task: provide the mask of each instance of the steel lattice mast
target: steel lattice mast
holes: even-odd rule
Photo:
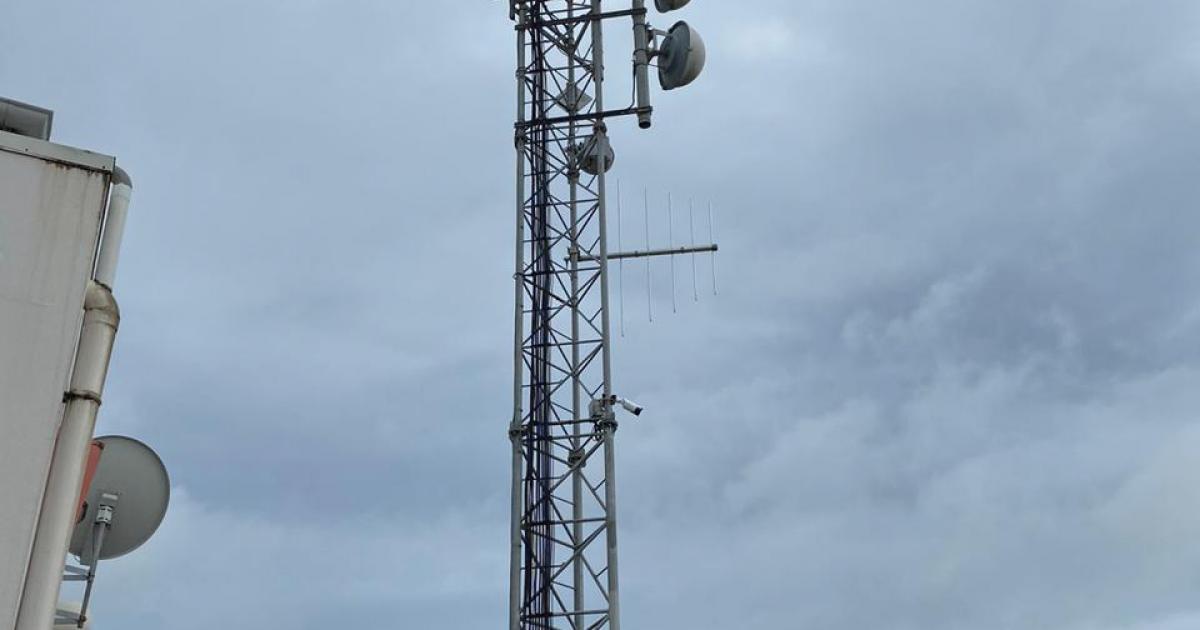
[[[518,64],[518,117],[515,136],[517,155],[517,205],[515,287],[514,409],[509,431],[512,447],[512,502],[509,630],[544,628],[620,629],[613,438],[617,429],[611,371],[605,173],[612,160],[605,121],[616,116],[637,115],[641,127],[649,127],[648,63],[653,32],[647,27],[644,0],[633,0],[630,10],[604,11],[601,0],[510,0],[510,17],[516,21]],[[621,110],[606,110],[603,88],[603,24],[607,19],[632,19],[635,35],[636,104]]]

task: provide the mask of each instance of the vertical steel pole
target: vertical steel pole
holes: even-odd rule
[[[571,367],[572,415],[573,427],[571,444],[572,452],[567,462],[576,469],[572,472],[572,550],[575,555],[572,568],[573,602],[575,614],[571,622],[574,630],[582,630],[586,627],[584,614],[585,604],[583,550],[582,551],[584,507],[582,457],[582,391],[580,353],[580,310],[582,305],[577,301],[571,305]],[[570,283],[572,296],[579,296],[579,253],[581,249],[578,220],[578,197],[580,156],[575,154],[570,161],[569,181],[570,243]],[[577,85],[576,73],[579,32],[575,23],[576,7],[573,1],[568,6],[568,18],[571,22],[568,32],[571,38],[568,60],[567,96],[571,107],[571,114],[579,113],[582,92]],[[573,151],[578,141],[578,124],[573,120],[569,125],[568,150]]]
[[[513,414],[508,434],[512,444],[512,468],[510,546],[510,577],[509,630],[520,630],[522,541],[521,530],[523,510],[522,479],[522,432],[523,410],[522,406],[524,365],[523,356],[524,328],[524,250],[526,129],[518,123],[514,137],[517,156],[516,179],[516,245],[514,281],[515,293]],[[519,123],[525,120],[525,95],[526,39],[525,30],[526,14],[523,8],[519,10],[518,23],[517,115]]]
[[[600,167],[598,171],[598,217],[600,270],[603,389],[603,398],[601,427],[605,458],[605,505],[606,519],[608,604],[609,610],[609,627],[613,630],[620,630],[616,513],[616,490],[614,444],[615,422],[612,417],[612,380],[607,230],[605,161],[609,148],[607,132],[602,119],[597,119],[595,135],[599,140]],[[592,0],[595,89],[596,112],[604,112],[603,87],[605,70],[601,0]],[[634,0],[635,9],[642,0]],[[650,118],[647,112],[646,120],[647,126]]]
[[[644,0],[633,0],[633,6],[634,42],[635,46],[634,61],[636,84],[636,97],[638,113],[638,123],[640,128],[645,129],[650,128],[652,124],[652,109],[650,103],[649,68],[649,34],[646,18],[646,9]]]
[[[614,440],[616,423],[610,420],[603,431],[605,476],[605,496],[607,517],[606,530],[608,569],[607,577],[609,605],[609,625],[612,630],[620,630],[619,584],[617,567],[618,555],[616,517],[616,490]]]

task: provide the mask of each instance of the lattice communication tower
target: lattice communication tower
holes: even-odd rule
[[[620,628],[614,451],[617,406],[638,415],[642,408],[613,394],[610,350],[609,261],[632,255],[608,251],[605,174],[615,161],[606,124],[617,117],[634,116],[643,129],[651,126],[649,75],[654,61],[663,89],[682,87],[697,77],[704,64],[704,44],[684,21],[663,32],[649,27],[644,0],[623,3],[625,7],[608,11],[601,0],[509,0],[509,12],[517,34],[518,115],[514,133],[517,153],[515,307],[513,411],[509,431],[512,448],[512,501],[509,630]],[[634,31],[634,102],[625,108],[605,109],[603,27],[612,20],[631,20]],[[657,9],[664,12],[681,8],[689,0],[656,0]],[[715,250],[715,245],[662,252],[666,255]]]

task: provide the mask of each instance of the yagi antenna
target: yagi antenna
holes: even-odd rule
[[[643,218],[645,250],[623,251],[623,202],[619,180],[617,186],[617,231],[618,251],[609,253],[606,259],[618,262],[618,284],[620,333],[625,337],[626,329],[624,313],[624,260],[631,258],[646,258],[647,315],[650,323],[654,323],[653,269],[650,258],[666,256],[670,258],[672,313],[678,313],[677,284],[677,270],[674,258],[685,254],[691,257],[693,301],[699,302],[697,254],[710,253],[711,261],[713,295],[717,294],[717,283],[715,255],[719,248],[714,239],[715,230],[713,206],[708,204],[708,228],[710,243],[696,245],[695,206],[694,199],[688,198],[688,245],[676,245],[674,239],[674,209],[673,194],[667,193],[668,247],[656,249],[651,248],[651,235],[649,215],[649,187],[643,187]],[[596,255],[581,255],[578,260],[592,262],[600,260]]]
[[[676,245],[674,239],[674,198],[672,193],[667,194],[667,219],[668,245],[662,248],[652,248],[649,194],[649,187],[643,187],[643,221],[645,248],[626,251],[623,247],[623,199],[621,181],[616,182],[617,232],[617,251],[607,253],[607,260],[617,262],[619,329],[621,337],[626,336],[625,300],[624,285],[625,279],[624,268],[626,259],[646,258],[645,273],[648,322],[655,323],[654,296],[654,273],[651,258],[670,257],[672,313],[678,313],[677,268],[674,258],[685,254],[691,257],[693,294],[693,301],[699,302],[698,270],[697,255],[705,253],[710,253],[712,277],[713,295],[717,295],[717,285],[715,255],[719,248],[714,239],[715,230],[713,205],[710,201],[707,207],[709,244],[696,245],[695,204],[693,197],[688,200],[688,245]],[[601,258],[594,254],[581,254],[576,258],[581,262],[598,262]]]

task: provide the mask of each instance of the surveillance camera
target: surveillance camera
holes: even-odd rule
[[[627,411],[635,416],[639,416],[645,408],[633,402],[623,398],[620,398],[616,401]]]

